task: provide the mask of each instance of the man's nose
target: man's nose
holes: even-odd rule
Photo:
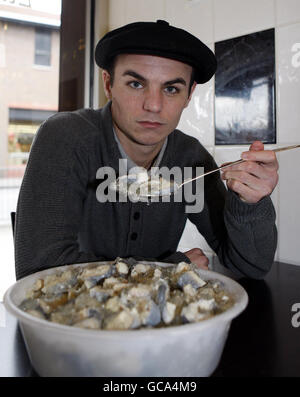
[[[150,111],[156,113],[160,112],[162,108],[162,103],[163,99],[161,91],[157,89],[150,89],[145,92],[144,103],[144,110]]]

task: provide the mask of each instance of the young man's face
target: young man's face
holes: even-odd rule
[[[123,54],[117,57],[115,64],[113,85],[110,84],[110,76],[107,70],[103,72],[104,87],[108,98],[112,100],[112,113],[113,121],[118,133],[129,143],[150,146],[154,146],[162,142],[177,126],[182,112],[188,104],[196,84],[194,84],[189,96],[189,88],[192,71],[192,67],[181,62],[161,57],[146,55]]]

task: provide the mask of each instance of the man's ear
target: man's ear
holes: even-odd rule
[[[102,78],[104,91],[107,98],[107,99],[111,100],[112,95],[111,90],[111,77],[108,71],[104,70],[102,72]]]
[[[192,97],[192,96],[197,84],[195,80],[191,88],[189,97],[188,98],[185,106],[186,108],[189,104]]]

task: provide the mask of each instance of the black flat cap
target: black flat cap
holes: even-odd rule
[[[98,66],[105,70],[114,57],[119,54],[143,54],[160,56],[180,61],[194,67],[195,71],[195,81],[198,83],[206,83],[214,74],[217,67],[217,63],[214,53],[203,43],[193,35],[182,29],[170,26],[168,22],[159,19],[157,22],[137,22],[126,25],[109,32],[98,42],[95,52],[95,59]]]

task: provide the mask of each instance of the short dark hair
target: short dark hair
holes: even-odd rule
[[[107,64],[105,69],[110,75],[110,84],[112,87],[114,80],[114,72],[117,55],[116,57],[111,58]],[[191,90],[193,85],[195,81],[195,76],[196,72],[194,67],[192,67],[192,70],[190,82],[188,92],[188,96],[190,96]]]
[[[115,57],[111,58],[108,62],[105,69],[110,75],[110,84],[112,87],[114,80],[114,72],[116,59],[116,55]]]

